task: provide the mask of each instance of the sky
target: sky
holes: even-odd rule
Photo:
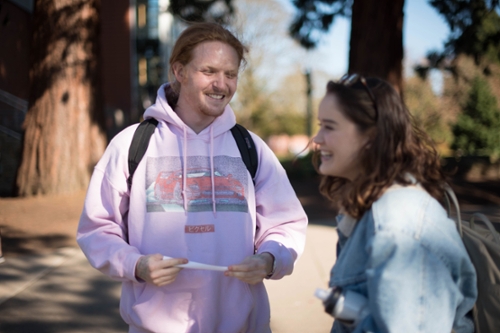
[[[440,16],[436,10],[428,4],[426,0],[406,0],[405,13],[404,36],[403,36],[405,51],[410,60],[417,61],[426,55],[427,51],[434,50],[442,50],[444,42],[448,39],[449,29],[444,17]]]
[[[312,71],[313,89],[314,95],[321,96],[327,81],[339,79],[348,70],[348,60],[350,33],[350,19],[337,17],[327,33],[322,38],[315,49],[307,51],[289,37],[288,28],[295,14],[296,9],[290,0],[276,0],[282,7],[279,11],[274,11],[269,8],[262,10],[262,1],[242,0],[235,0],[241,13],[240,22],[243,33],[255,37],[244,40],[250,47],[250,53],[262,59],[254,68],[259,77],[263,79],[269,89],[280,88],[286,80],[295,79],[288,76],[299,71],[303,73],[307,70]],[[405,77],[414,75],[412,67],[423,60],[428,52],[432,50],[442,50],[444,41],[448,39],[449,29],[444,19],[428,4],[428,0],[405,0],[404,14],[403,39],[405,57],[403,65]],[[437,71],[430,71],[430,80],[436,93],[439,93],[442,85],[442,75]],[[271,22],[277,15],[283,15],[281,19]]]
[[[403,38],[405,57],[405,74],[408,75],[412,74],[407,66],[411,66],[417,63],[424,58],[428,51],[433,50],[441,50],[444,42],[447,38],[449,33],[449,29],[444,19],[438,14],[436,10],[427,3],[427,0],[406,0],[404,10],[405,14],[403,32]],[[315,50],[311,56],[311,64],[320,64],[325,62],[317,61],[327,54],[334,57],[334,60],[329,62],[327,66],[322,66],[325,71],[334,76],[340,76],[347,71],[348,65],[349,40],[350,32],[350,20],[338,18],[327,35],[325,35],[320,46]]]

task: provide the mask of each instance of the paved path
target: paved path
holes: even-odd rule
[[[120,291],[120,284],[111,280],[91,267],[79,248],[69,247],[60,249],[50,254],[25,255],[7,256],[5,262],[0,264],[0,333],[80,333],[95,332],[110,333],[127,332],[127,326],[123,323],[118,310]],[[313,296],[315,289],[319,287],[326,288],[329,271],[334,262],[337,237],[335,228],[328,226],[331,221],[315,220],[309,224],[305,251],[296,265],[294,273],[290,276],[278,281],[265,281],[271,303],[271,326],[274,333],[318,333],[329,332],[333,319],[324,312],[320,301]],[[462,211],[464,218],[468,219],[472,213],[479,210],[487,214],[498,229],[500,229],[500,207],[464,206]]]
[[[104,333],[127,332],[127,327],[123,322],[119,314],[118,307],[120,292],[120,284],[109,279],[91,267],[79,248],[62,248],[48,255],[22,255],[7,257],[5,262],[0,265],[0,333],[73,333],[100,332]],[[272,318],[271,325],[274,333],[312,333],[329,332],[333,319],[323,312],[321,302],[312,295],[317,287],[326,287],[329,272],[335,257],[336,232],[334,228],[311,223],[308,228],[308,236],[304,253],[296,265],[294,274],[279,281],[266,281],[271,303]]]
[[[333,227],[311,224],[308,226],[306,247],[302,256],[297,263],[292,275],[281,280],[265,282],[271,302],[271,326],[273,333],[326,333],[330,331],[334,319],[325,313],[320,300],[314,297],[314,291],[318,288],[326,288],[328,283],[330,270],[335,260],[336,254],[337,233]]]

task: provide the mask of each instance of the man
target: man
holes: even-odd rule
[[[304,248],[307,218],[278,160],[260,138],[252,134],[257,149],[259,164],[254,184],[243,162],[230,129],[235,125],[235,115],[228,104],[236,91],[238,74],[246,49],[231,33],[217,24],[201,23],[190,26],[182,33],[175,45],[170,59],[172,84],[165,84],[159,89],[156,103],[145,111],[144,118],[156,118],[159,122],[145,156],[135,172],[131,190],[127,185],[127,154],[136,125],[126,128],[114,138],[96,167],[89,188],[76,239],[93,266],[114,279],[122,280],[121,315],[130,327],[129,332],[229,332],[270,332],[270,312],[268,299],[263,282],[264,278],[279,279],[292,272],[294,263]],[[189,261],[224,267],[223,271],[180,268]]]

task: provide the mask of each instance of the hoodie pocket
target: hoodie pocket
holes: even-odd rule
[[[227,333],[232,332],[251,332],[253,327],[262,321],[262,317],[257,312],[265,311],[265,303],[259,308],[258,296],[252,292],[252,287],[245,283],[234,278],[227,278],[227,280],[222,282],[218,298],[219,303],[213,314],[218,323],[214,331]]]
[[[165,288],[154,286],[146,283],[142,291],[136,290],[137,297],[131,308],[130,315],[133,326],[141,327],[152,332],[186,332],[189,319],[187,315],[192,301],[192,293],[185,291],[171,291]]]

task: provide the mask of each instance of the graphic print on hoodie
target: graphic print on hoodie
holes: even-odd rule
[[[146,169],[146,198],[147,212],[175,212],[184,211],[184,200],[186,200],[187,212],[194,212],[213,211],[213,200],[215,200],[216,210],[221,211],[248,212],[247,195],[247,170],[239,157],[219,156],[214,156],[214,162],[213,171],[210,167],[210,159],[206,156],[188,156],[185,170],[182,165],[182,159],[177,156],[165,156],[161,157],[148,157]],[[181,193],[185,185],[185,198]]]

